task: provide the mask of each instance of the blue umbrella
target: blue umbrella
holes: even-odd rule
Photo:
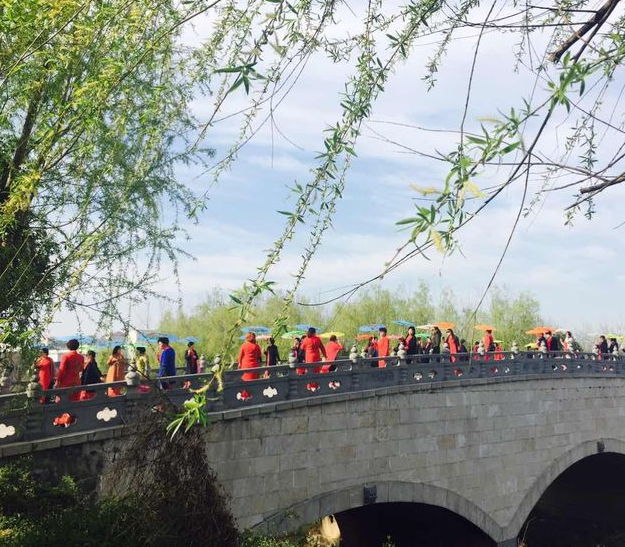
[[[178,342],[182,342],[185,343],[191,342],[195,343],[198,341],[198,337],[188,336],[183,338],[178,339]]]
[[[323,332],[323,330],[313,325],[305,324],[299,324],[294,326],[296,330],[301,330],[306,331],[310,329],[310,328],[314,328],[315,329],[317,333],[319,333]]]
[[[359,328],[359,331],[364,333],[375,332],[379,330],[381,328],[385,328],[385,324],[376,324],[372,325],[364,325]]]
[[[61,342],[67,342],[72,339],[76,339],[82,344],[92,344],[97,341],[95,337],[82,334],[75,334],[61,337],[57,337],[55,340]]]
[[[405,327],[409,327],[414,326],[414,323],[409,321],[403,320],[395,320],[391,322],[393,323],[393,324]]]
[[[139,338],[138,342],[157,343],[158,339],[162,337],[167,337],[170,342],[176,342],[180,339],[175,335],[159,331],[148,331],[144,333],[139,333],[138,339]]]
[[[271,329],[267,327],[263,326],[251,326],[247,327],[244,327],[240,329],[245,333],[264,334],[271,334]]]
[[[120,346],[124,345],[125,341],[121,339],[113,339],[109,340],[103,339],[105,340],[101,339],[100,340],[96,340],[94,345],[99,348],[112,348],[116,346]]]

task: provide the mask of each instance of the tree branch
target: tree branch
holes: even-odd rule
[[[561,44],[559,48],[550,55],[548,58],[556,64],[566,52],[586,34],[595,27],[599,28],[607,19],[620,0],[607,0],[607,2],[596,11],[593,17],[589,20],[578,30],[573,33],[565,42]]]

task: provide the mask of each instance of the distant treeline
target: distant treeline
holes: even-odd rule
[[[468,343],[481,338],[482,333],[472,331],[472,324],[488,323],[498,327],[494,333],[496,340],[502,340],[504,349],[509,349],[514,340],[519,345],[536,340],[534,336],[526,335],[526,331],[542,322],[538,299],[526,292],[512,294],[506,289],[494,288],[476,318],[472,317],[474,306],[457,304],[461,299],[450,289],[445,289],[434,295],[427,285],[421,281],[414,290],[373,288],[360,293],[349,302],[338,302],[331,306],[321,307],[293,304],[290,311],[290,324],[312,324],[326,331],[338,331],[346,334],[342,341],[347,348],[353,343],[361,325],[382,323],[387,325],[390,334],[403,334],[407,329],[393,324],[393,320],[403,320],[414,321],[415,325],[431,323],[437,321],[451,321],[457,324],[456,333]],[[169,310],[164,313],[159,326],[161,330],[181,336],[197,336],[199,340],[196,345],[197,350],[208,359],[221,352],[229,330],[236,320],[236,312],[229,309],[229,299],[227,293],[216,289],[211,293],[189,313],[182,310]],[[274,319],[279,316],[283,306],[281,294],[264,298],[255,309],[252,324],[272,327]],[[281,358],[286,361],[290,340],[277,339]]]

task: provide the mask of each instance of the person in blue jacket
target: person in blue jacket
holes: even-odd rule
[[[158,339],[158,344],[160,352],[158,378],[176,376],[175,357],[175,351],[169,344],[169,339],[166,337],[162,337]],[[174,382],[161,381],[161,389],[172,389]]]

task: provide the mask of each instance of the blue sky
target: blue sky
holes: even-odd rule
[[[417,48],[411,60],[398,67],[379,101],[357,147],[358,157],[349,172],[343,201],[338,206],[333,229],[327,234],[300,290],[313,299],[333,294],[337,288],[375,276],[405,238],[394,222],[411,215],[417,195],[409,185],[439,186],[447,171],[440,163],[401,150],[378,139],[371,129],[409,147],[430,153],[455,149],[453,134],[410,129],[386,122],[417,125],[434,129],[458,129],[462,113],[474,38],[456,41],[443,63],[436,88],[427,92],[422,79],[432,40]],[[188,226],[192,239],[182,244],[196,259],[182,262],[179,289],[166,269],[159,289],[169,297],[178,298],[189,308],[213,288],[236,289],[263,262],[264,250],[280,233],[285,218],[275,211],[289,208],[287,187],[295,180],[306,182],[316,151],[322,147],[323,129],[337,120],[339,97],[348,68],[316,56],[276,114],[276,124],[297,148],[266,125],[243,150],[233,168],[222,175],[219,184],[208,191],[209,203],[198,225]],[[597,200],[597,216],[590,222],[580,216],[572,229],[564,226],[563,208],[572,201],[572,192],[551,193],[528,217],[522,220],[496,281],[516,292],[528,290],[540,299],[543,316],[559,326],[589,331],[625,328],[625,316],[617,300],[625,278],[625,265],[621,257],[624,228],[616,228],[623,219],[624,188],[616,187]],[[411,287],[423,279],[434,291],[451,286],[464,304],[479,300],[502,251],[518,207],[521,189],[517,184],[506,191],[459,235],[463,252],[447,257],[434,253],[430,262],[417,258],[381,281],[384,287]],[[483,38],[467,120],[468,129],[478,129],[482,118],[497,116],[497,111],[520,106],[531,90],[533,79],[527,69],[513,70],[512,37],[490,34]],[[292,273],[297,269],[306,234],[305,228],[287,249],[279,265],[269,277],[288,289]],[[237,138],[239,116],[216,124],[206,139],[221,158]],[[154,327],[162,311],[172,304],[152,301],[149,306],[135,308],[133,320],[141,326]],[[562,140],[571,123],[563,119],[545,136],[545,151],[555,154],[562,149]],[[205,192],[208,179],[194,169],[178,172],[197,192]],[[64,314],[53,327],[53,333],[69,333],[76,329],[75,319]],[[503,168],[480,177],[475,182],[483,187],[502,179],[507,171]],[[242,92],[228,103],[225,113],[237,111],[247,101]],[[196,104],[198,115],[206,112],[212,107],[209,100]],[[537,179],[530,184],[535,191],[542,183]],[[623,121],[619,114],[612,122],[620,125]],[[546,87],[540,82],[537,87],[539,94]]]

